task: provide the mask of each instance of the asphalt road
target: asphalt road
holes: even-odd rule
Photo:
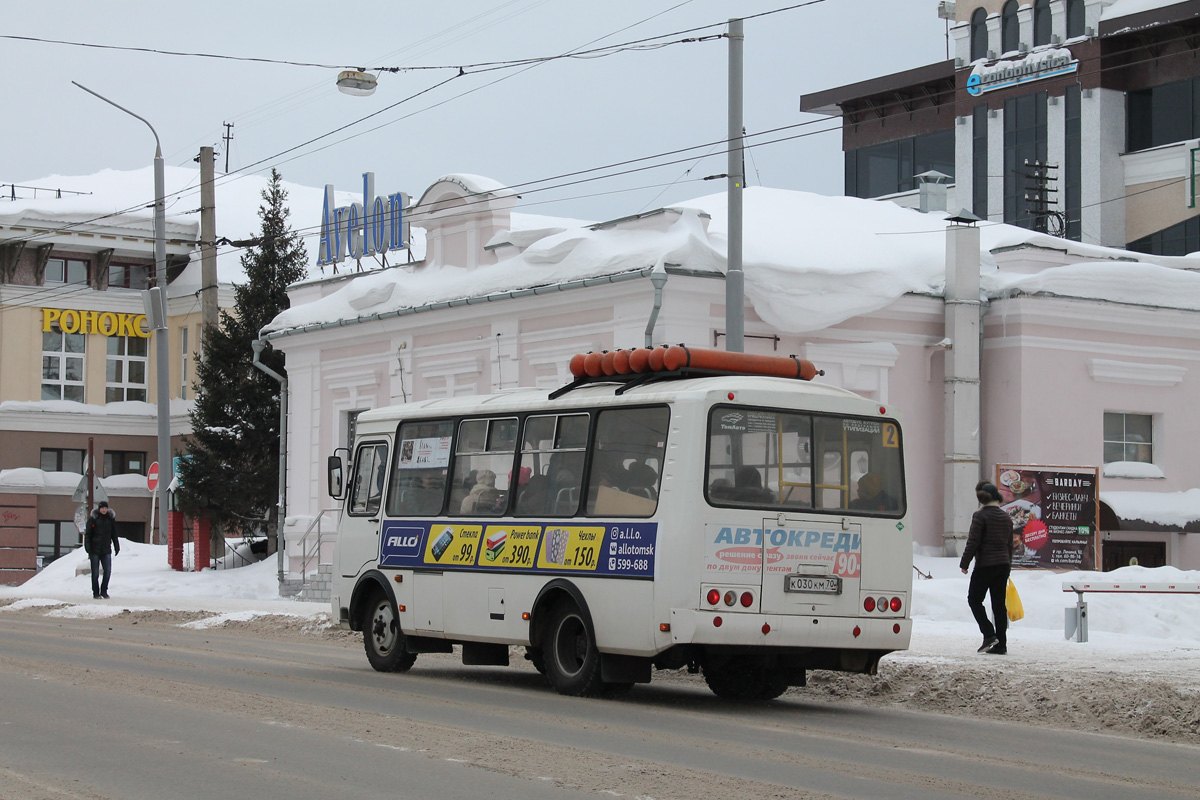
[[[616,701],[558,697],[531,668],[464,667],[448,656],[421,656],[410,674],[379,675],[370,669],[360,647],[312,635],[272,638],[268,621],[232,631],[195,631],[128,616],[105,620],[57,619],[38,613],[0,613],[0,796],[3,800],[251,797],[260,800],[351,798],[654,798],[996,798],[1200,798],[1200,748],[989,721],[791,698],[749,707],[722,701],[694,681],[657,680]]]

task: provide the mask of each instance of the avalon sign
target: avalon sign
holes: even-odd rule
[[[1010,61],[1002,61],[990,66],[977,65],[967,80],[967,92],[973,96],[1001,89],[1014,87],[1026,83],[1074,73],[1078,70],[1079,62],[1073,58],[1071,51],[1066,49],[1055,49],[1033,53],[1021,59]]]
[[[406,248],[409,244],[409,225],[405,212],[409,199],[407,194],[399,192],[383,197],[375,196],[374,173],[363,173],[363,202],[335,208],[334,189],[332,183],[325,186],[318,259],[317,265],[341,263],[347,254],[354,259]]]

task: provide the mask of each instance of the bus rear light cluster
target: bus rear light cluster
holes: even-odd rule
[[[744,608],[749,609],[755,605],[755,596],[753,592],[748,590],[739,590],[731,588],[724,589],[710,588],[705,594],[705,599],[710,607],[733,607],[739,604]]]
[[[903,606],[903,600],[899,597],[893,597],[889,599],[883,596],[876,597],[868,596],[863,599],[863,607],[866,612],[873,612],[877,610],[883,613],[890,612],[899,612]]]

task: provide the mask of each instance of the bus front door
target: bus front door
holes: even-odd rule
[[[847,616],[857,615],[861,558],[861,524],[839,517],[822,517],[810,518],[781,514],[763,520],[762,551],[763,562],[760,606],[763,614],[807,614]]]

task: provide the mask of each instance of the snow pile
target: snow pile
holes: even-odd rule
[[[1105,491],[1100,493],[1100,500],[1107,504],[1118,517],[1128,520],[1138,520],[1161,525],[1182,528],[1189,523],[1200,520],[1200,488],[1193,488],[1183,492],[1157,492]]]

